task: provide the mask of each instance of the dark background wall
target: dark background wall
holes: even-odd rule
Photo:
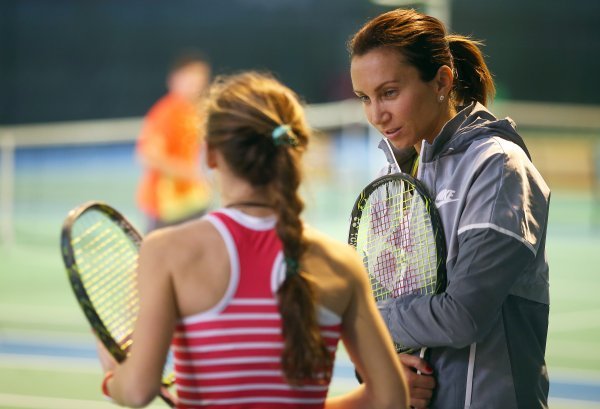
[[[141,0],[71,0],[0,0],[0,123],[7,124],[135,116],[142,115],[164,91],[165,72],[172,57],[182,48],[197,47],[209,55],[216,73],[225,73],[252,68],[272,71],[310,103],[334,100],[351,96],[345,43],[351,34],[367,19],[387,9],[362,0],[222,0],[218,1],[180,0],[176,2]],[[505,0],[501,1],[453,0],[451,30],[485,40],[489,64],[496,77],[500,97],[510,99],[600,104],[600,91],[594,74],[600,70],[600,2],[596,0],[573,0],[566,3],[543,0]]]

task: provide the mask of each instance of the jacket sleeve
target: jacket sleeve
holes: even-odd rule
[[[498,317],[503,303],[516,279],[534,258],[533,253],[518,240],[492,229],[480,229],[466,232],[460,236],[461,251],[453,270],[455,274],[449,282],[445,293],[433,296],[415,296],[389,300],[379,304],[379,309],[394,340],[400,344],[412,347],[426,346],[430,347],[445,346],[460,348],[482,339],[487,333]]]

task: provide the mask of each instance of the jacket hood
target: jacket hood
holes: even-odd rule
[[[455,151],[460,151],[468,148],[472,142],[478,139],[486,137],[494,136],[502,138],[519,145],[531,160],[530,154],[522,138],[516,131],[516,126],[513,120],[509,118],[498,119],[480,103],[475,102],[470,105],[463,107],[454,118],[445,125],[440,133],[430,145],[427,141],[423,141],[423,147],[428,146],[426,149],[422,149],[422,161],[429,162],[443,154]]]

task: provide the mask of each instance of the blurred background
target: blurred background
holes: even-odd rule
[[[376,148],[379,137],[365,122],[351,89],[346,41],[367,19],[403,4],[434,14],[445,21],[451,31],[484,40],[486,59],[495,77],[498,93],[492,109],[497,115],[513,117],[532,152],[533,160],[553,190],[547,248],[551,272],[551,310],[547,357],[551,382],[551,408],[600,408],[600,286],[600,88],[596,77],[600,69],[599,0],[572,0],[566,3],[543,0],[505,0],[501,2],[470,0],[434,0],[418,3],[389,0],[300,0],[142,1],[1,0],[0,5],[0,408],[110,408],[99,394],[100,371],[95,356],[93,338],[69,288],[59,252],[59,238],[62,221],[70,209],[86,200],[104,200],[123,212],[142,230],[145,222],[135,203],[135,192],[141,169],[134,156],[134,144],[140,130],[143,116],[165,90],[165,77],[172,58],[182,50],[195,47],[208,55],[215,75],[249,69],[270,70],[305,100],[311,125],[320,131],[306,160],[307,180],[304,192],[308,222],[345,242],[348,216],[357,193],[374,175],[384,160]],[[355,385],[352,367],[342,351],[331,393],[340,393]]]

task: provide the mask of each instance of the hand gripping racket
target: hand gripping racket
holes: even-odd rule
[[[380,177],[365,187],[356,200],[352,211],[348,242],[355,247],[362,259],[369,276],[373,297],[378,301],[401,297],[413,294],[419,295],[436,294],[443,292],[446,286],[446,246],[440,217],[434,203],[423,184],[408,174],[398,173]],[[395,343],[396,350],[400,353],[412,353],[414,349]],[[425,346],[421,350],[421,358],[425,353]]]
[[[138,253],[142,237],[123,215],[108,205],[100,202],[88,202],[72,210],[64,221],[61,234],[61,250],[63,259],[74,294],[94,332],[117,362],[123,362],[128,355],[132,342],[131,338],[139,307],[139,302],[136,282],[137,276]],[[175,378],[169,362],[163,373],[163,386],[168,387],[173,385]],[[174,408],[173,399],[165,388],[161,388],[161,399]]]

